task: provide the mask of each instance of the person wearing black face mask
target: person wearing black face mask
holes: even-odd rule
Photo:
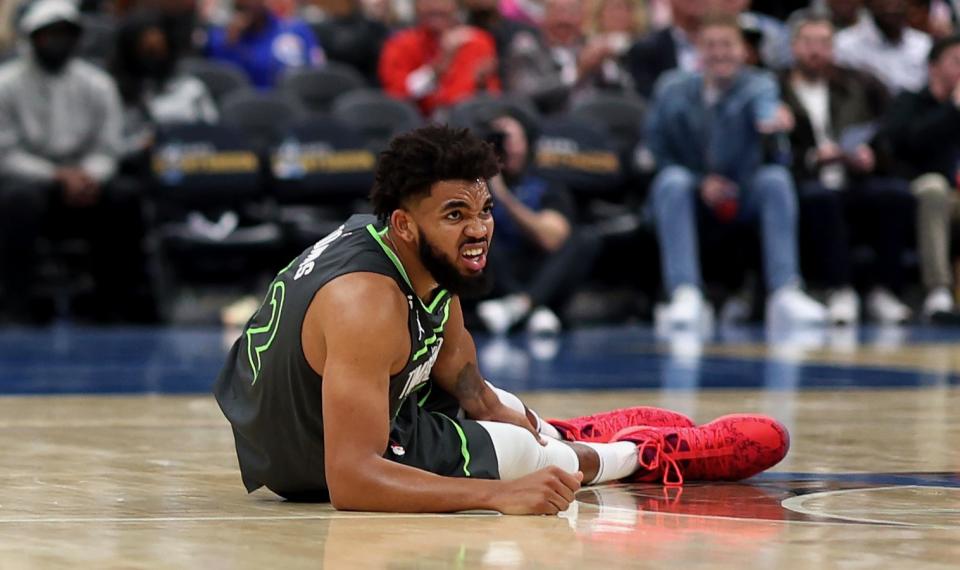
[[[27,7],[18,24],[21,36],[29,41],[30,49],[0,67],[0,318],[21,322],[42,322],[52,317],[51,301],[39,299],[35,291],[37,257],[35,244],[40,236],[81,238],[90,244],[90,271],[96,284],[95,292],[72,305],[79,312],[85,310],[88,318],[102,322],[131,315],[134,299],[146,289],[136,263],[142,259],[140,203],[136,188],[125,187],[116,178],[121,142],[122,116],[120,98],[114,81],[103,71],[74,56],[83,27],[75,4],[67,0],[36,0]]]
[[[32,51],[38,65],[50,74],[57,74],[61,72],[69,61],[74,55],[81,36],[81,30],[77,24],[71,22],[61,21],[42,28],[31,34],[30,41]]]
[[[148,11],[133,13],[123,22],[118,32],[114,60],[109,68],[117,80],[124,106],[124,172],[139,174],[148,165],[144,159],[152,146],[158,126],[169,124],[196,123],[215,123],[218,119],[218,113],[214,102],[204,84],[195,77],[177,72],[178,48],[162,15]]]

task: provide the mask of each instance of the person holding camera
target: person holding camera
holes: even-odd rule
[[[494,218],[497,230],[497,248],[491,250],[488,260],[494,279],[494,298],[479,303],[476,312],[487,328],[495,334],[504,334],[526,318],[529,332],[544,334],[560,331],[561,323],[556,313],[587,275],[599,248],[599,239],[576,228],[573,199],[566,189],[529,172],[531,149],[529,132],[519,120],[504,113],[490,122],[491,135],[487,137],[502,156],[502,173],[490,180],[489,187],[494,198]]]

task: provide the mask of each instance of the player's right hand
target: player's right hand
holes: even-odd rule
[[[495,501],[495,509],[502,513],[516,515],[555,515],[567,509],[574,500],[575,492],[580,488],[583,477],[581,472],[571,474],[555,466],[550,466],[526,476],[512,481],[505,482]]]

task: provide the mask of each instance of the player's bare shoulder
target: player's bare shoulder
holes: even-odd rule
[[[305,355],[312,368],[321,373],[329,351],[334,349],[368,354],[372,358],[384,357],[389,359],[391,369],[401,369],[410,349],[410,341],[407,326],[409,308],[406,297],[392,278],[380,274],[368,272],[356,272],[343,275],[330,281],[317,292],[306,313],[301,333]]]

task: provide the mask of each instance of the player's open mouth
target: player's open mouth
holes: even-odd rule
[[[471,243],[461,247],[460,254],[461,258],[467,267],[473,271],[482,271],[486,264],[487,253],[486,244]]]

